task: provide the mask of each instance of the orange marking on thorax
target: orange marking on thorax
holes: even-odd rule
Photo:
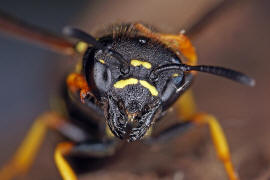
[[[181,33],[177,35],[167,34],[165,34],[153,32],[142,24],[137,23],[134,25],[136,29],[137,29],[147,37],[153,39],[157,40],[166,45],[170,48],[177,53],[178,52],[179,52],[184,55],[187,59],[188,60],[187,64],[190,65],[196,65],[197,63],[197,57],[195,49],[192,44],[188,37]]]
[[[82,102],[84,102],[84,98],[86,97],[89,92],[90,94],[90,88],[89,88],[87,83],[85,79],[82,74],[77,73],[73,73],[68,76],[66,81],[69,89],[74,93],[79,90],[80,90],[80,97]]]

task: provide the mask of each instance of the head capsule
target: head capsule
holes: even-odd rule
[[[180,63],[180,60],[170,51],[160,44],[155,44],[149,39],[142,37],[131,37],[118,39],[110,36],[99,39],[99,43],[105,47],[119,54],[128,64],[125,68],[120,61],[114,56],[108,55],[106,51],[92,47],[87,50],[84,56],[83,67],[87,81],[94,95],[102,104],[107,122],[114,135],[122,139],[126,138],[129,141],[134,141],[142,138],[150,127],[160,116],[161,112],[167,109],[169,104],[173,103],[175,99],[179,96],[182,91],[176,92],[176,88],[183,84],[184,74],[178,72],[177,76],[173,76],[175,71],[161,73],[158,78],[151,78],[150,75],[153,70],[161,64],[176,62]],[[156,51],[152,51],[155,45]],[[123,68],[129,69],[123,72]]]
[[[88,84],[97,100],[98,105],[103,109],[108,125],[115,136],[122,139],[126,139],[129,141],[134,141],[140,139],[144,136],[151,125],[160,117],[162,112],[172,105],[177,99],[191,84],[193,76],[189,71],[198,71],[205,72],[225,77],[247,85],[254,85],[254,80],[239,72],[220,67],[210,66],[190,66],[182,63],[175,53],[162,44],[145,37],[136,36],[132,37],[128,36],[123,36],[115,37],[112,35],[100,38],[98,41],[93,37],[77,29],[69,29],[69,35],[93,45],[87,49],[83,59],[83,72],[86,78]]]

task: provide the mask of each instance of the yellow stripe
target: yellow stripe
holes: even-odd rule
[[[117,81],[114,85],[115,88],[120,88],[121,89],[127,86],[128,85],[134,85],[138,83],[138,79],[133,78],[129,78],[129,79]]]
[[[144,80],[140,80],[140,84],[144,87],[148,89],[153,96],[157,96],[158,94],[158,93],[157,89],[146,81]]]
[[[115,88],[121,89],[129,85],[134,85],[138,83],[138,79],[133,78],[129,78],[129,79],[117,81],[114,85]],[[144,80],[140,80],[140,84],[144,87],[148,89],[153,96],[157,96],[158,94],[158,92],[156,88],[146,81]]]
[[[105,64],[105,61],[103,59],[99,59],[99,62],[103,64]]]
[[[134,60],[131,60],[130,64],[133,66],[140,66],[141,65],[147,69],[151,69],[152,65],[148,62],[146,62],[138,60],[132,59]]]

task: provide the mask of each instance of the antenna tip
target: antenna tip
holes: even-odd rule
[[[250,81],[249,86],[253,87],[257,84],[256,83],[255,79],[252,79],[251,77]]]
[[[256,83],[255,79],[251,78],[247,76],[244,76],[240,78],[240,82],[242,82],[242,83],[251,87],[253,87],[257,84]]]

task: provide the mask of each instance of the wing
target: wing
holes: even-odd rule
[[[19,19],[11,16],[3,12],[0,12],[0,31],[20,39],[26,40],[33,43],[38,44],[44,47],[57,52],[68,55],[72,55],[75,54],[75,49],[74,51],[75,44],[65,38],[35,26],[22,21]]]

